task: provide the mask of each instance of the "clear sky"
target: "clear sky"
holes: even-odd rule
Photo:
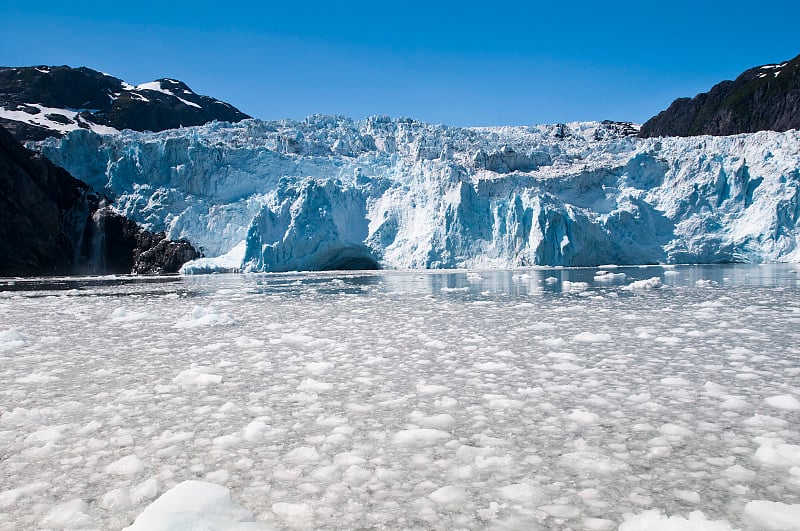
[[[748,67],[785,60],[800,54],[800,1],[681,0],[551,1],[367,1],[197,2],[140,0],[90,2],[4,0],[0,2],[0,62],[3,66],[50,65],[89,66],[136,84],[162,77],[181,79],[197,92],[219,98],[260,119],[301,118],[314,113],[339,114],[360,118],[376,114],[408,116],[430,122],[457,125],[525,124],[608,119],[642,122],[668,105],[673,99],[707,90],[716,82],[734,77]]]

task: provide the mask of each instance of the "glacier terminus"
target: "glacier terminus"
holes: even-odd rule
[[[363,120],[317,115],[302,121],[247,120],[233,124],[218,122],[156,133],[128,131],[106,136],[82,129],[60,139],[50,138],[36,145],[44,155],[109,198],[122,214],[173,239],[186,238],[205,255],[185,265],[182,272],[329,270],[340,269],[499,268],[617,264],[760,262],[800,262],[800,194],[800,135],[796,130],[724,136],[636,138],[637,125],[614,122],[584,122],[535,126],[462,128],[378,116]]]

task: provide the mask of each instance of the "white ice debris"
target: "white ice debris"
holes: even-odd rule
[[[16,349],[24,346],[28,342],[28,338],[14,329],[0,331],[0,352]]]
[[[419,428],[415,429],[402,430],[394,434],[392,438],[392,442],[397,445],[431,445],[442,439],[446,439],[452,436],[448,433],[440,430],[429,428]]]
[[[755,500],[747,503],[744,508],[744,513],[750,520],[754,524],[760,529],[771,531],[800,531],[800,504],[787,504],[779,502],[775,502],[759,500]]]
[[[223,377],[216,373],[216,369],[212,367],[197,366],[182,371],[173,379],[174,383],[185,387],[194,387],[198,388],[219,385],[222,381]]]
[[[130,322],[139,321],[150,318],[150,315],[146,312],[140,312],[132,311],[124,307],[119,307],[114,310],[110,316],[110,320],[116,322]]]
[[[606,333],[581,332],[574,336],[574,341],[585,343],[599,343],[608,342],[612,340],[612,335]]]
[[[0,529],[159,529],[472,529],[693,530],[797,530],[800,480],[799,392],[800,308],[796,268],[781,264],[724,266],[682,266],[667,288],[634,293],[622,287],[659,275],[663,266],[600,268],[626,277],[618,282],[594,281],[598,268],[529,268],[511,271],[397,271],[211,275],[153,279],[70,279],[81,289],[58,289],[63,279],[4,280],[0,288],[0,338],[16,347],[0,351]],[[235,314],[236,326],[207,326],[225,314]],[[712,290],[695,283],[701,277],[718,283]],[[563,282],[584,287],[579,292],[562,290]],[[174,323],[203,321],[195,327],[175,328]],[[468,290],[441,293],[444,286]]]
[[[193,328],[211,326],[229,326],[237,324],[235,318],[229,312],[219,312],[210,305],[206,307],[195,306],[191,312],[191,316],[182,319],[175,323],[174,328]]]
[[[662,282],[660,277],[652,277],[648,279],[639,280],[632,282],[627,285],[622,287],[622,289],[627,290],[633,291],[638,290],[645,290],[654,289],[662,287]]]
[[[769,405],[774,408],[791,411],[796,411],[800,410],[800,400],[791,395],[778,395],[766,398],[765,402]]]
[[[689,513],[688,518],[676,515],[666,516],[655,510],[650,510],[640,514],[627,516],[624,522],[618,526],[619,531],[734,531],[736,530],[725,521],[709,520],[700,510]]]
[[[144,465],[137,456],[130,455],[121,458],[106,466],[105,471],[110,474],[119,475],[132,475],[139,474],[145,470]]]
[[[270,530],[269,526],[256,522],[252,513],[232,500],[229,490],[222,486],[202,481],[188,480],[180,483],[163,494],[140,514],[131,526],[127,527],[126,531],[191,531],[200,529],[208,531],[249,531]]]

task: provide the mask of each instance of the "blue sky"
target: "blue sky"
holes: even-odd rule
[[[340,114],[360,118],[375,114],[407,116],[431,122],[458,125],[526,124],[605,119],[643,121],[667,106],[676,97],[693,95],[752,66],[789,59],[800,54],[796,25],[800,17],[800,1],[654,1],[464,2],[409,1],[394,3],[374,1],[286,2],[158,2],[139,0],[131,2],[3,2],[0,8],[0,65],[63,64],[92,67],[137,84],[165,76],[183,80],[197,92],[224,99],[259,119],[301,118],[313,113]]]

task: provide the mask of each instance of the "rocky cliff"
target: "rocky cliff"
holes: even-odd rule
[[[739,75],[734,81],[724,81],[714,86],[709,92],[699,94],[693,98],[681,98],[674,101],[668,108],[646,122],[639,132],[641,137],[715,135],[730,135],[762,131],[786,131],[792,129],[800,129],[800,55],[789,61],[752,68]]]
[[[184,262],[196,258],[198,254],[187,241],[169,241],[163,233],[154,233],[143,229],[137,224],[103,206],[103,199],[92,192],[87,184],[74,178],[66,171],[54,165],[43,157],[25,148],[4,128],[0,126],[0,258],[0,276],[64,275],[74,273],[108,274],[113,273],[175,273]]]

